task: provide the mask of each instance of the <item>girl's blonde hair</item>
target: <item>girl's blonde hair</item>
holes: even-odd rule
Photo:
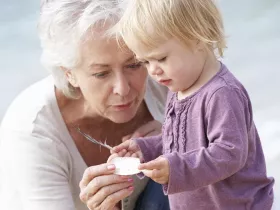
[[[219,11],[213,0],[127,0],[128,2],[127,8],[119,22],[116,26],[120,36],[131,50],[135,52],[139,51],[139,47],[145,50],[150,50],[155,48],[159,45],[171,38],[175,38],[187,45],[189,45],[191,41],[200,41],[206,45],[208,49],[214,52],[217,50],[218,55],[222,57],[226,45],[222,19]]]

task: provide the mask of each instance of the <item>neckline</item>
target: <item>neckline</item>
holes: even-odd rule
[[[85,169],[88,167],[81,155],[74,141],[74,140],[70,134],[68,129],[63,118],[59,108],[57,98],[55,92],[56,86],[55,88],[55,84],[53,87],[52,96],[54,99],[53,103],[52,104],[53,108],[56,115],[59,119],[61,125],[61,129],[60,133],[63,133],[64,135],[64,136],[60,134],[61,139],[63,139],[66,137],[67,140],[68,138],[67,142],[65,142],[62,140],[66,145],[70,152],[70,156],[78,157],[80,166],[81,166]],[[75,154],[71,154],[72,151]],[[74,159],[77,161],[77,158]]]

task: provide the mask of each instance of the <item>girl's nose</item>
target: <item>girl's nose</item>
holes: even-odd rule
[[[147,67],[148,73],[152,76],[160,75],[164,72],[163,71],[159,66],[157,63],[153,63],[151,62]]]

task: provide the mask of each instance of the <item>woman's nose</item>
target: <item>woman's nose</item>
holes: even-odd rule
[[[117,94],[121,96],[127,96],[129,94],[130,88],[130,82],[128,78],[123,75],[121,75],[117,77],[116,78],[113,90],[114,94]]]

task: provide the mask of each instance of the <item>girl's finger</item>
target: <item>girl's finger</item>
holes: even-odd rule
[[[142,170],[146,169],[147,170],[160,169],[162,164],[161,163],[160,161],[156,159],[157,160],[153,160],[146,163],[143,163],[139,165],[139,169]]]

